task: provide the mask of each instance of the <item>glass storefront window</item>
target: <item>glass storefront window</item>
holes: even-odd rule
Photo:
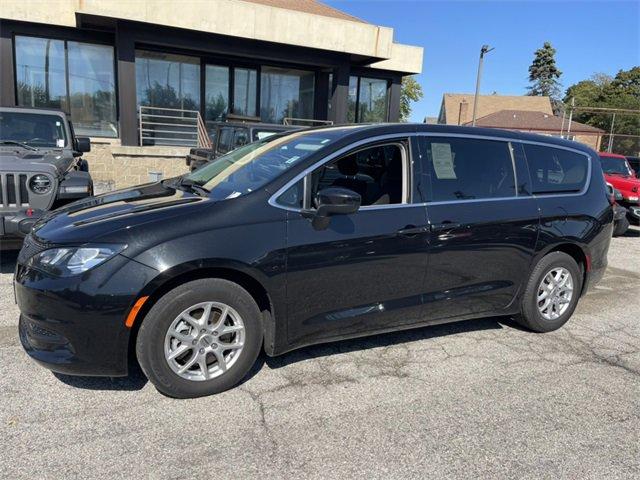
[[[256,116],[257,70],[242,68],[234,68],[234,104],[233,113],[245,116]]]
[[[15,41],[16,71],[18,106],[46,107],[61,109],[70,113],[76,133],[81,135],[115,137],[118,135],[117,127],[114,54],[114,48],[110,46],[34,37],[17,36]]]
[[[367,123],[386,122],[388,119],[388,84],[387,80],[350,76],[349,83],[347,113],[347,122],[352,123]]]
[[[385,122],[388,118],[388,93],[387,95],[388,83],[386,80],[376,79],[360,77],[358,108],[358,123],[381,122]]]
[[[205,119],[208,121],[222,121],[228,112],[229,98],[229,68],[224,66],[206,65],[205,72]]]
[[[117,128],[115,81],[114,62],[114,49],[110,46],[98,45],[75,42],[68,42],[68,64],[70,111],[76,133],[84,135],[94,136],[117,137],[118,133]]]
[[[200,62],[199,58],[148,51],[136,50],[136,61],[135,59],[137,100],[138,105],[179,109],[186,110],[200,110]]]
[[[315,73],[313,72],[264,66],[261,70],[261,79],[260,112],[262,121],[272,123],[282,123],[285,117],[304,118],[313,118]]]
[[[349,76],[349,83],[347,105],[347,123],[354,123],[357,121],[356,118],[357,94],[358,88],[358,77],[354,76]]]
[[[22,106],[41,107],[47,107],[67,110],[67,96],[65,58],[64,41],[49,39],[17,36],[15,40],[16,74],[18,98],[18,104]]]

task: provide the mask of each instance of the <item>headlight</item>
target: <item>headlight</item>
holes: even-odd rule
[[[52,182],[50,178],[46,175],[42,174],[39,174],[32,176],[29,182],[29,187],[31,191],[37,194],[46,194],[50,192],[52,188]]]
[[[55,248],[44,251],[32,257],[28,262],[29,267],[36,268],[57,276],[71,276],[80,274],[89,270],[103,263],[123,250],[127,246],[123,245],[112,245],[97,245],[81,247],[75,247]]]

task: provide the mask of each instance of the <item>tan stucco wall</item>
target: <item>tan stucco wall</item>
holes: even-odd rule
[[[375,68],[389,69],[410,73],[420,73],[422,69],[422,49],[393,43],[393,28],[339,18],[331,17],[240,0],[3,0],[0,14],[2,18],[72,27],[76,27],[76,13],[121,19],[257,40],[286,44],[378,58],[386,60]]]
[[[150,182],[150,172],[160,172],[164,178],[168,178],[189,172],[184,160],[190,148],[178,147],[121,147],[118,140],[109,140],[93,138],[91,152],[83,155],[89,164],[89,170],[96,185],[96,191],[108,191]]]

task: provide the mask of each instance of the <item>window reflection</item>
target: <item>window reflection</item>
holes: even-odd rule
[[[15,43],[17,89],[18,104],[22,106],[43,107],[60,109],[70,112],[76,133],[83,135],[117,137],[117,127],[115,82],[114,51],[112,46],[76,42],[43,38],[16,36]]]
[[[137,100],[139,105],[180,109],[187,110],[199,110],[200,104],[200,62],[198,58],[192,57],[137,50],[135,63],[136,69],[136,78]]]
[[[205,96],[206,100],[205,111],[205,118],[209,121],[216,121],[223,120],[228,112],[229,96],[229,68],[223,66],[207,65],[205,72],[206,79],[205,82]]]
[[[238,68],[234,68],[234,104],[233,113],[245,116],[256,116],[257,74],[256,70],[252,69]]]
[[[282,123],[285,117],[304,118],[313,118],[315,72],[269,67],[263,67],[261,71],[261,121],[275,123]]]
[[[358,87],[358,77],[354,76],[350,76],[349,81],[348,95],[347,116],[347,123],[353,123],[357,122],[356,117],[357,93]]]
[[[360,93],[358,103],[358,122],[385,122],[387,119],[388,101],[387,91],[388,85],[386,80],[366,78],[362,77],[360,80]]]
[[[115,88],[114,57],[113,48],[109,46],[88,44],[76,42],[68,42],[69,95],[70,99],[70,112],[73,120],[76,133],[84,135],[113,137],[117,137],[116,99]]]

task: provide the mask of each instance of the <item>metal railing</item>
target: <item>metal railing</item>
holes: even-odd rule
[[[333,125],[334,122],[330,120],[318,120],[305,118],[285,117],[283,120],[283,124],[289,126],[313,126],[320,125],[318,126],[327,125]]]
[[[146,106],[139,106],[138,112],[139,122],[139,140],[141,146],[156,145],[179,146],[194,146],[211,148],[211,141],[199,111],[193,110]]]

